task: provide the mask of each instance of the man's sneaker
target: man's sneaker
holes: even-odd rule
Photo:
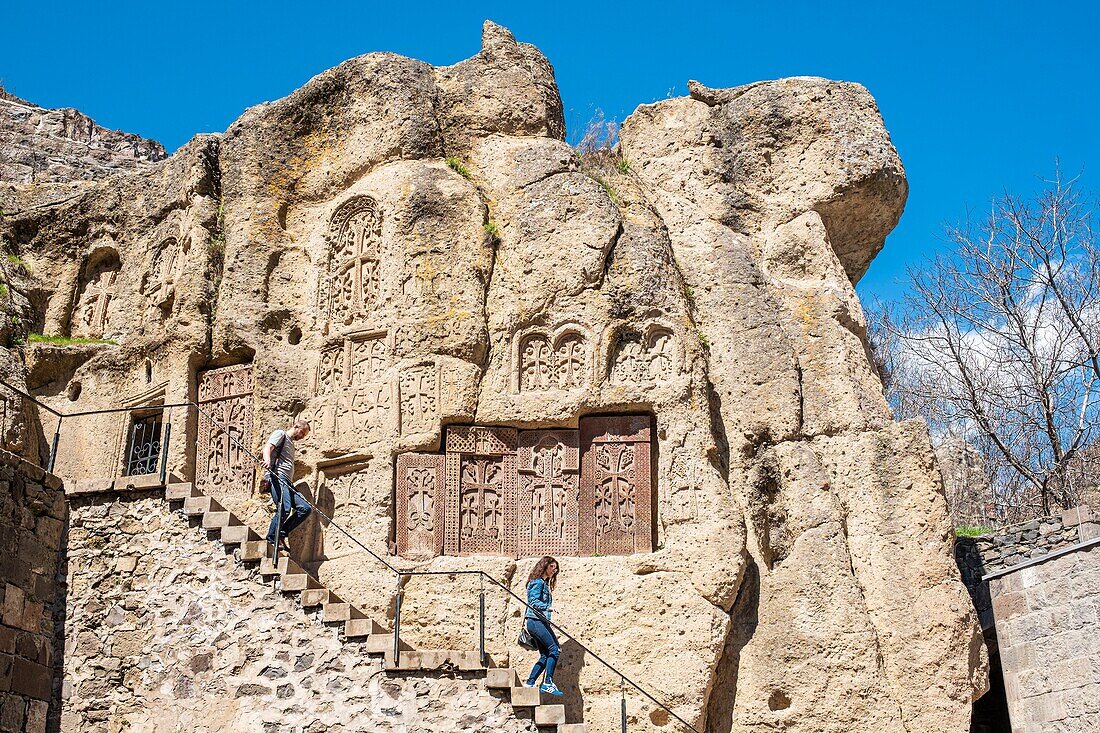
[[[560,696],[564,693],[552,682],[543,684],[540,688],[540,692],[556,696]]]
[[[522,682],[522,686],[526,688],[533,688],[537,686],[538,686],[536,682],[526,681],[526,680]]]

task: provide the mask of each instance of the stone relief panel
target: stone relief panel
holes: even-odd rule
[[[198,376],[198,395],[199,411],[196,467],[196,484],[206,491],[213,488],[225,492],[251,494],[254,473],[254,465],[247,457],[253,441],[253,397],[254,385],[251,365],[238,365],[203,371]]]
[[[169,237],[155,250],[148,273],[142,282],[141,293],[150,305],[159,312],[161,321],[165,320],[171,313],[175,300],[177,286],[183,275],[187,256],[190,250],[190,238],[185,238],[181,243],[176,237]]]
[[[321,430],[330,434],[350,431],[380,433],[391,432],[396,428],[395,407],[392,380],[390,376],[392,345],[386,331],[367,331],[352,333],[329,342],[320,352],[314,383],[314,395],[320,402],[318,413]]]
[[[580,514],[579,550],[582,555],[617,555],[652,551],[651,509],[652,487],[650,454],[651,444],[651,419],[646,416],[588,418],[581,423],[582,466],[579,498]]]
[[[395,503],[396,511],[396,541],[398,554],[409,559],[419,560],[431,558],[443,554],[444,534],[446,456],[441,454],[401,454],[397,458]]]
[[[89,257],[81,283],[78,297],[70,321],[71,336],[81,338],[101,338],[111,330],[112,302],[116,295],[116,285],[121,266],[118,254],[113,248],[103,248],[96,251]]]
[[[483,554],[509,556],[622,554],[651,551],[651,419],[648,415],[581,419],[581,430],[557,429],[518,431],[512,428],[480,426],[448,426],[443,454],[402,454],[397,459],[394,511],[398,554],[415,560],[441,555]]]
[[[513,339],[513,366],[512,387],[514,392],[527,393],[582,389],[592,381],[593,357],[593,347],[589,329],[578,324],[566,323],[551,331],[540,327],[532,327],[518,332]]]
[[[415,366],[401,372],[399,378],[400,428],[402,435],[433,430],[439,419],[439,376],[437,367],[434,363]]]
[[[333,518],[354,535],[364,531],[363,521],[368,511],[369,469],[370,461],[369,457],[357,456],[319,464],[317,469],[316,490],[321,505],[329,509]],[[323,550],[326,557],[352,552],[358,549],[342,531],[335,530],[323,532]]]
[[[671,328],[657,323],[651,323],[640,332],[626,327],[615,336],[611,357],[609,380],[612,384],[631,385],[650,387],[668,383],[681,374],[684,360],[682,346]]]
[[[536,430],[520,433],[517,456],[518,472],[518,509],[517,528],[518,556],[532,556],[549,554],[576,555],[578,550],[578,522],[579,456],[577,430]]]
[[[331,324],[338,329],[346,328],[367,317],[378,302],[380,287],[380,273],[379,262],[382,220],[381,210],[374,199],[368,196],[356,196],[340,205],[331,219],[328,231],[329,257],[326,282],[323,290],[325,311]]]
[[[515,551],[515,497],[517,480],[515,458],[517,435],[515,428],[448,427],[446,449],[447,473],[447,509],[444,542],[445,553],[451,555],[487,554],[496,555],[513,555]]]

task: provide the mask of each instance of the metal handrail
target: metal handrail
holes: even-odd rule
[[[303,501],[352,542],[396,575],[398,583],[396,598],[394,639],[395,663],[399,661],[400,647],[399,625],[400,609],[400,598],[403,594],[401,579],[415,576],[460,575],[477,575],[483,583],[487,580],[532,612],[541,620],[570,640],[620,678],[620,686],[628,684],[653,703],[664,710],[681,724],[695,733],[701,732],[640,685],[594,651],[566,629],[551,620],[498,580],[482,570],[458,570],[416,571],[400,570],[377,554],[307,498],[302,496]],[[149,406],[92,410],[70,413],[62,413],[46,405],[31,395],[0,379],[0,384],[14,391],[57,416],[59,422],[50,459],[50,466],[47,470],[52,470],[62,418],[150,409]],[[189,401],[155,406],[163,408],[194,407],[198,413],[203,415],[257,466],[271,471],[260,458],[228,431],[222,428],[197,402]],[[484,661],[485,650],[484,633],[484,591],[482,585],[481,598],[481,653]],[[162,482],[167,461],[167,450],[165,450],[161,470]],[[277,568],[279,545],[275,542],[274,559]],[[626,717],[625,700],[624,695],[622,711],[624,730]],[[281,521],[281,500],[274,509]]]

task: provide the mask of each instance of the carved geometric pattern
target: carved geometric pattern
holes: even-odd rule
[[[650,418],[645,416],[593,417],[581,421],[582,464],[579,503],[580,519],[579,550],[582,555],[617,555],[652,551],[651,512]]]
[[[670,328],[657,324],[650,324],[643,335],[628,331],[621,332],[616,341],[610,372],[610,382],[617,384],[652,386],[669,382],[681,372],[682,356],[678,341]]]
[[[551,333],[538,327],[526,329],[516,334],[514,339],[513,356],[514,366],[512,382],[513,390],[519,392],[543,392],[553,390],[572,390],[584,387],[590,380],[592,361],[592,351],[586,329],[575,324],[563,324]]]
[[[448,428],[446,460],[447,472],[447,493],[444,550],[447,555],[487,554],[512,556],[515,551],[516,484],[517,480],[515,449],[517,438],[516,429],[479,427],[475,430]],[[477,450],[480,446],[495,453],[488,455],[461,451],[465,447]],[[505,452],[510,447],[513,452]]]
[[[443,553],[445,501],[445,473],[446,457],[441,454],[410,454],[398,454],[396,477],[396,537],[398,554],[409,559],[418,560],[429,559]]]
[[[518,435],[516,430],[511,428],[499,428],[479,426],[448,426],[446,434],[446,452],[451,453],[469,453],[483,455],[504,455],[516,452]]]
[[[251,365],[246,364],[209,370],[199,373],[198,385],[199,419],[196,483],[207,489],[214,487],[239,493],[251,493],[254,474],[253,467],[247,456],[253,441],[253,379]]]
[[[432,430],[437,424],[439,417],[439,388],[438,371],[435,363],[413,367],[401,372],[399,381],[400,419],[400,429],[402,434],[407,434]]]
[[[359,319],[366,317],[377,302],[379,291],[379,253],[382,219],[378,205],[371,197],[359,196],[348,200],[338,208],[331,219],[328,234],[330,253],[327,287],[328,294],[327,311],[331,322],[339,327],[352,325]]]
[[[578,522],[579,458],[577,430],[533,430],[520,433],[517,457],[519,480],[517,502],[518,507],[517,542],[519,556],[558,555],[572,556],[578,554]]]
[[[398,554],[417,560],[439,554],[454,555],[487,554],[509,556],[621,554],[652,551],[650,416],[621,416],[581,418],[580,431],[564,429],[518,431],[512,428],[480,426],[447,426],[444,454],[404,454],[398,455],[394,507]]]
[[[391,423],[390,417],[393,405],[391,383],[387,373],[390,366],[390,354],[392,350],[385,331],[362,331],[334,341],[322,348],[314,381],[314,396],[320,400],[320,420],[322,430],[331,435],[348,430],[379,429]]]

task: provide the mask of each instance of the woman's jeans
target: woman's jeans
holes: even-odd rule
[[[531,634],[540,652],[540,657],[533,667],[527,681],[529,686],[534,686],[545,668],[545,674],[544,683],[553,684],[553,676],[560,652],[560,647],[553,631],[546,621],[528,618],[526,622],[528,630]]]
[[[299,493],[295,491],[289,481],[275,471],[269,471],[268,476],[272,499],[276,505],[276,511],[271,521],[267,535],[267,542],[274,544],[276,540],[276,532],[282,537],[287,537],[289,533],[306,520],[311,511],[311,507]]]

